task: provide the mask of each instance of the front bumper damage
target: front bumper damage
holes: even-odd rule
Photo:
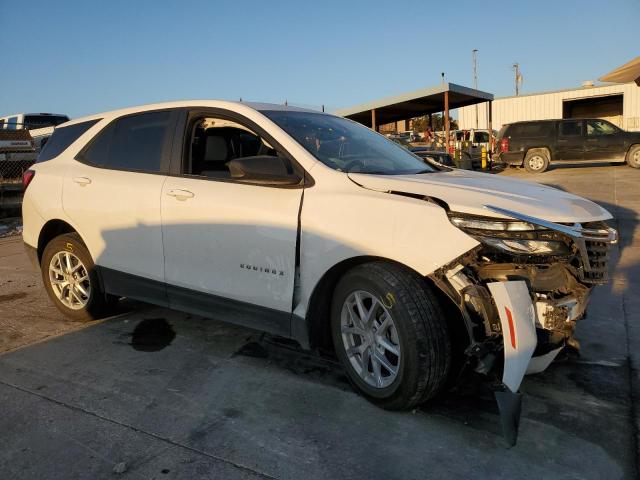
[[[516,444],[522,395],[519,390],[524,375],[544,371],[565,347],[578,345],[572,336],[577,322],[585,317],[589,296],[594,285],[607,283],[608,257],[609,246],[617,241],[617,232],[603,224],[591,225],[562,225],[493,207],[486,207],[492,211],[551,230],[565,237],[572,247],[571,254],[562,258],[510,257],[502,252],[495,252],[483,244],[431,275],[432,280],[459,308],[469,339],[466,365],[494,379],[496,400],[500,411],[503,433],[510,446]]]

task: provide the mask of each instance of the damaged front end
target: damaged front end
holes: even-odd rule
[[[593,286],[608,282],[609,246],[617,241],[617,232],[602,222],[567,224],[555,223],[496,207],[484,207],[506,219],[471,215],[449,212],[450,222],[480,242],[479,246],[432,274],[431,278],[459,307],[469,338],[469,345],[465,351],[469,365],[478,372],[500,378],[496,398],[500,409],[505,437],[511,445],[516,443],[521,396],[518,391],[524,374],[543,372],[563,348],[576,349],[578,344],[573,337],[576,322],[585,317],[587,304]]]

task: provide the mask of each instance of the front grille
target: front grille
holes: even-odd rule
[[[580,250],[582,262],[581,279],[584,283],[597,284],[605,284],[608,280],[608,269],[610,244],[617,242],[617,232],[609,227],[603,222],[591,222],[580,225],[580,237],[575,239]]]
[[[609,245],[610,244],[604,242],[585,240],[586,252],[586,256],[588,261],[588,265],[584,265],[583,272],[583,279],[584,283],[603,284],[608,281]]]

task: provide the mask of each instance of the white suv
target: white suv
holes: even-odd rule
[[[575,322],[583,317],[592,286],[606,282],[608,245],[616,240],[616,232],[603,223],[612,215],[588,200],[545,186],[428,163],[368,128],[340,117],[284,106],[216,101],[190,101],[143,106],[77,119],[57,127],[34,167],[25,175],[24,242],[41,269],[46,289],[55,305],[72,318],[90,320],[106,314],[118,297],[127,297],[252,327],[297,340],[306,348],[333,348],[356,387],[374,402],[387,408],[408,408],[436,395],[464,365],[490,375],[501,375],[504,392],[517,392],[524,373],[543,370],[572,338]]]

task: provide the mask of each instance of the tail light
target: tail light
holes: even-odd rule
[[[501,139],[500,144],[500,148],[501,152],[508,152],[509,150],[509,141],[508,137],[505,137]]]
[[[26,189],[33,179],[35,175],[36,172],[33,170],[27,170],[23,173],[22,180],[23,189],[26,190]]]

